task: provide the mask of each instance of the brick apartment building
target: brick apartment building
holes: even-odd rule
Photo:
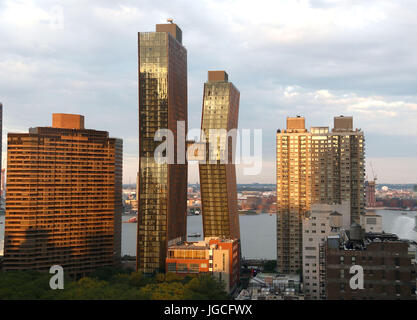
[[[332,236],[327,239],[326,252],[326,294],[328,300],[363,300],[367,299],[382,300],[415,300],[416,281],[415,268],[412,264],[408,251],[409,243],[398,239],[395,234],[375,233],[364,233],[358,224],[354,224],[346,237],[339,236]],[[363,267],[364,275],[364,289],[351,289],[349,283],[351,276],[349,268],[354,265],[359,265]]]

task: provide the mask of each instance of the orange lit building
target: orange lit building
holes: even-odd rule
[[[239,242],[237,239],[231,240],[216,238],[205,238],[205,241],[193,242],[180,242],[168,248],[168,255],[166,261],[166,270],[184,276],[192,274],[204,273],[211,274],[216,278],[225,282],[226,291],[231,292],[236,289],[239,282]]]
[[[115,265],[120,258],[121,250],[122,177],[122,140],[109,137],[108,132],[84,129],[84,117],[79,115],[53,114],[53,127],[39,127],[29,129],[29,133],[8,133],[7,188],[5,234],[5,250],[3,270],[36,270],[47,271],[53,264],[62,265],[65,273],[75,277],[84,275],[99,267]]]

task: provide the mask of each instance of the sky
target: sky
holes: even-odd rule
[[[189,129],[200,127],[203,86],[209,70],[227,70],[230,80],[240,90],[239,128],[262,129],[262,171],[256,175],[246,175],[238,165],[238,183],[275,183],[275,133],[278,128],[284,128],[287,116],[303,115],[307,126],[332,126],[334,115],[354,116],[354,128],[360,128],[365,132],[367,175],[372,180],[371,162],[379,183],[417,183],[417,44],[415,32],[417,28],[417,1],[355,0],[276,0],[272,1],[226,0],[163,0],[108,1],[88,0],[56,1],[0,0],[0,100],[3,104],[3,165],[5,161],[7,132],[26,132],[30,126],[51,126],[51,114],[59,112],[81,114],[86,117],[86,127],[109,131],[111,136],[124,139],[124,183],[134,183],[138,164],[137,32],[154,31],[156,23],[165,23],[167,18],[173,18],[183,31],[183,43],[188,53],[188,103]],[[198,182],[197,165],[189,165],[189,183]]]

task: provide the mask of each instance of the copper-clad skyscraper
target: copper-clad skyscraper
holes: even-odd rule
[[[237,210],[237,197],[235,163],[233,157],[236,145],[232,140],[236,138],[230,130],[237,129],[240,93],[232,83],[228,81],[228,74],[223,71],[208,71],[208,80],[204,86],[204,92],[201,129],[207,143],[206,154],[206,162],[199,165],[201,197],[202,201],[203,229],[205,237],[221,237],[231,239],[240,239],[239,218]]]
[[[187,166],[185,156],[185,144],[183,149],[177,144],[177,140],[185,142],[187,131],[187,52],[182,43],[182,31],[175,23],[156,25],[156,32],[138,32],[139,96],[139,146],[138,201],[137,265],[137,269],[145,273],[151,273],[164,270],[168,244],[178,240],[186,240]],[[156,132],[160,129],[168,129],[173,133],[174,143],[174,163],[159,164],[154,157],[155,150],[162,142],[154,140]],[[182,132],[176,128],[183,128]]]
[[[48,271],[52,265],[61,265],[69,276],[83,276],[99,267],[114,266],[120,258],[121,250],[122,177],[122,140],[109,137],[109,132],[84,129],[84,116],[64,114],[53,114],[53,127],[38,127],[29,129],[29,133],[8,133],[7,185],[4,270],[33,270]]]

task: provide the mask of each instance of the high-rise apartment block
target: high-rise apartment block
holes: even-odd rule
[[[100,267],[115,265],[120,258],[121,250],[122,177],[122,140],[109,137],[109,132],[84,129],[84,116],[64,114],[54,114],[52,127],[38,127],[29,129],[29,133],[8,133],[7,187],[4,270],[35,270],[48,271],[52,265],[62,265],[65,273],[75,277],[82,276]]]
[[[363,132],[359,129],[353,129],[353,117],[334,117],[334,127],[331,133],[332,141],[331,153],[334,159],[333,166],[333,176],[327,184],[332,184],[332,194],[331,201],[339,203],[343,201],[350,201],[351,209],[351,221],[359,224],[361,215],[365,213],[365,192],[364,188],[365,180],[365,154],[364,147],[365,141]]]
[[[311,201],[311,159],[310,155],[311,141],[311,136],[305,127],[305,119],[301,117],[287,119],[287,130],[277,132],[277,165],[276,169],[277,179],[277,266],[280,273],[295,273],[299,272],[301,268],[302,240],[302,223],[305,213],[310,209]]]
[[[182,43],[182,31],[175,23],[156,25],[156,32],[138,32],[139,122],[139,162],[137,198],[138,204],[137,269],[146,273],[151,273],[164,270],[168,245],[180,239],[186,240],[187,167],[185,156],[185,145],[182,149],[178,141],[185,141],[187,130],[187,52]],[[168,148],[173,154],[169,154],[172,160],[165,163],[156,160],[154,154],[161,141],[155,141],[155,134],[160,129],[168,129],[173,135],[174,148]]]
[[[310,210],[311,204],[319,203],[326,204],[340,204],[344,202],[350,202],[350,220],[360,222],[360,215],[364,213],[364,139],[362,130],[353,130],[353,118],[340,116],[334,118],[334,127],[331,131],[328,127],[312,127],[309,132],[305,126],[305,119],[301,117],[287,118],[287,130],[277,130],[277,249],[278,271],[285,273],[295,273],[301,271],[301,255],[302,249],[301,224],[306,212]]]
[[[206,160],[200,163],[199,167],[204,237],[218,237],[230,239],[240,239],[239,218],[237,208],[237,194],[235,165],[236,133],[238,117],[240,93],[232,83],[228,81],[228,74],[224,71],[208,71],[208,80],[204,86],[204,92],[201,129],[206,145]]]
[[[365,202],[364,191],[365,176],[364,155],[364,138],[363,133],[360,129],[353,130],[353,118],[341,116],[334,118],[334,128],[330,131],[329,127],[312,127],[311,131],[312,195],[312,199],[311,203],[341,203],[344,201],[349,201],[351,207],[350,212],[352,221],[360,223],[360,215],[364,213]]]

